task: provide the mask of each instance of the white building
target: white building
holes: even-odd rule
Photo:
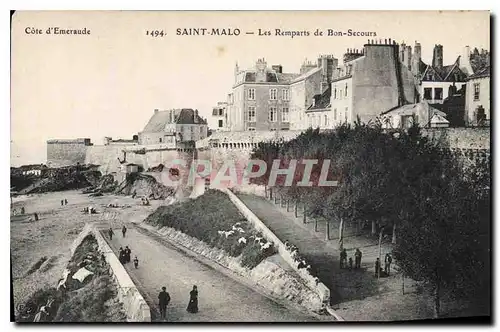
[[[491,116],[490,111],[490,67],[489,65],[478,71],[469,77],[467,81],[465,104],[465,124],[468,126],[485,126],[489,125]]]

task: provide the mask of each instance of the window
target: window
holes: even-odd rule
[[[270,100],[277,100],[277,89],[270,89]]]
[[[434,99],[437,100],[442,100],[443,98],[443,88],[435,88],[434,91]]]
[[[348,94],[348,86],[346,82],[345,91],[345,95],[347,98]]]
[[[427,100],[431,100],[432,98],[432,88],[424,88],[424,99]]]
[[[475,83],[474,86],[474,100],[476,101],[480,99],[480,83]]]
[[[219,116],[223,116],[224,114],[223,115],[224,111],[223,109],[219,109]]]
[[[334,92],[334,99],[337,99],[337,90],[335,87]]]
[[[255,90],[254,88],[250,88],[248,91],[248,100],[255,100]]]
[[[248,127],[247,130],[250,131],[255,131],[255,128],[253,127]]]
[[[346,107],[345,110],[345,122],[349,121],[348,120],[348,107]]]
[[[247,120],[249,122],[256,122],[256,110],[255,106],[250,106],[248,107]]]
[[[335,107],[334,112],[334,121],[337,121],[337,110]]]
[[[223,127],[223,120],[218,120],[218,127],[221,128]]]
[[[160,136],[159,141],[159,143],[162,143],[162,138]]]
[[[326,115],[324,115],[324,124],[326,128],[328,125],[328,116]]]
[[[284,101],[288,101],[289,99],[289,90],[287,89],[283,89],[283,99]]]
[[[282,120],[280,121],[285,122],[289,122],[289,108],[286,107],[282,109]]]
[[[272,122],[276,122],[277,120],[277,111],[276,107],[270,107],[269,112],[269,121]]]

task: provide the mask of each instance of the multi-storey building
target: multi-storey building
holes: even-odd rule
[[[468,78],[465,96],[465,124],[468,126],[486,126],[490,124],[490,66],[488,63],[484,68],[480,69]]]
[[[139,145],[160,144],[178,144],[191,141],[196,141],[207,137],[208,133],[208,128],[207,121],[200,117],[197,110],[189,109],[174,109],[162,111],[155,109],[154,113],[145,127],[143,131],[139,133]]]
[[[410,46],[402,45],[407,51],[403,53],[402,61],[405,65],[410,67],[417,81],[419,94],[421,100],[425,100],[431,104],[442,104],[444,100],[450,96],[450,87],[454,86],[458,89],[462,88],[466,83],[467,76],[473,72],[469,62],[470,54],[468,47],[465,48],[465,52],[462,56],[458,56],[454,64],[443,66],[443,45],[434,45],[432,64],[428,65],[421,60],[421,44],[416,42],[412,55]]]
[[[269,68],[265,60],[260,59],[256,62],[255,69],[240,71],[236,65],[235,74],[235,83],[231,92],[228,97],[228,123],[231,131],[273,130],[305,129],[303,122],[305,118],[305,110],[312,102],[314,95],[322,92],[322,88],[326,90],[337,60],[331,56],[321,56],[317,64],[306,62],[302,67],[300,73],[283,73],[282,65],[275,65]]]
[[[228,102],[218,102],[217,106],[213,107],[212,114],[212,120],[214,121],[215,127],[214,129],[217,131],[223,131],[228,130],[227,115]]]
[[[377,118],[381,113],[398,106],[414,102],[417,92],[414,78],[408,67],[400,61],[399,45],[394,41],[385,39],[385,41],[369,41],[362,50],[349,49],[344,56],[342,65],[337,68],[333,75],[330,100],[331,114],[328,126],[333,127],[345,122],[352,123],[356,121],[358,117],[363,122],[367,123]]]

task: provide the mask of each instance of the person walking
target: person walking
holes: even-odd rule
[[[125,262],[125,253],[122,247],[120,247],[119,250],[119,259],[120,263],[124,264]]]
[[[380,260],[381,259],[377,258],[375,264],[375,277],[377,277],[377,279],[380,275],[381,266],[380,265]]]
[[[198,294],[197,287],[195,284],[190,292],[190,298],[189,303],[187,309],[188,312],[193,313],[197,313],[198,311]]]
[[[61,200],[61,206],[65,205],[64,204],[64,200]]]
[[[139,263],[137,256],[135,256],[134,261],[134,266],[137,270]]]
[[[122,233],[123,237],[125,237],[127,229],[125,226],[125,224],[122,228]]]
[[[110,227],[108,231],[108,234],[110,238],[111,241],[112,239],[112,238],[114,234],[114,233],[111,227]]]
[[[67,205],[68,203],[67,199],[64,199],[64,204]]]
[[[131,251],[129,247],[127,245],[124,251],[125,263],[129,263],[131,260]]]
[[[350,272],[353,268],[353,261],[352,257],[349,257],[349,270]]]
[[[162,287],[162,291],[158,294],[160,313],[160,318],[162,319],[166,319],[166,308],[170,301],[170,296],[168,292],[166,292],[166,287]]]
[[[35,221],[38,221],[39,219],[38,215],[35,211],[34,216]]]
[[[387,275],[388,277],[390,274],[390,267],[392,262],[392,258],[390,254],[388,252],[385,256],[385,272]]]
[[[25,207],[23,207],[25,206],[21,207],[21,214],[24,215],[25,213]]]
[[[355,255],[355,269],[360,269],[361,265],[362,253],[359,249],[360,248],[356,248]]]
[[[347,267],[347,253],[345,247],[340,253],[340,267],[341,269]]]

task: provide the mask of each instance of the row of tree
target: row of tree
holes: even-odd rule
[[[477,165],[478,169],[467,170],[450,150],[440,148],[424,137],[417,125],[405,131],[399,130],[388,132],[377,125],[368,125],[357,122],[353,126],[343,125],[330,132],[309,129],[292,141],[260,143],[251,155],[252,159],[264,160],[268,165],[266,175],[251,180],[255,184],[268,185],[273,161],[278,159],[282,168],[289,166],[292,159],[299,160],[293,178],[278,176],[276,184],[268,189],[271,195],[278,195],[298,209],[299,204],[303,207],[306,215],[331,221],[340,221],[348,227],[361,229],[360,225],[371,223],[371,233],[391,231],[395,257],[404,274],[414,279],[426,282],[434,290],[436,316],[439,316],[441,294],[489,299],[490,219],[489,160]],[[319,186],[323,163],[328,160],[330,164],[327,180],[338,180],[338,186]],[[308,171],[307,167],[302,161],[307,159],[318,160],[311,170],[311,186],[298,185]]]

